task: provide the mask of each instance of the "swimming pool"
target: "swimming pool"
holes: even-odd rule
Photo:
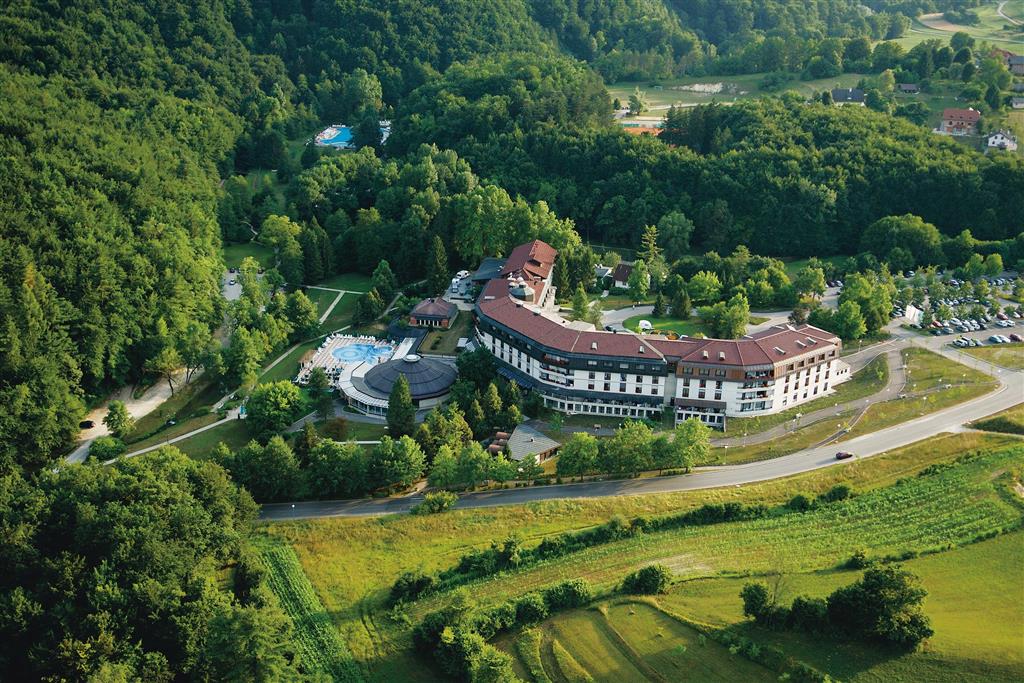
[[[394,351],[394,347],[389,345],[379,345],[360,343],[343,346],[333,350],[332,354],[334,358],[345,363],[366,362],[374,362],[383,356],[389,355]]]
[[[321,144],[338,147],[350,147],[352,139],[352,129],[347,126],[336,126],[325,130],[322,137],[317,141]]]

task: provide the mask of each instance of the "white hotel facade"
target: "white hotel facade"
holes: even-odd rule
[[[487,282],[476,304],[476,341],[497,358],[500,374],[540,393],[548,407],[569,414],[628,417],[652,417],[670,409],[678,422],[693,416],[716,428],[725,428],[727,417],[750,417],[782,411],[831,393],[836,385],[850,378],[850,367],[840,359],[841,341],[835,335],[809,325],[775,327],[735,340],[683,338],[674,341],[661,336],[595,330],[591,325],[567,321],[558,314],[551,280],[557,252],[544,242],[536,241],[515,248],[498,276]]]

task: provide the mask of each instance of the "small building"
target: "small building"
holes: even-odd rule
[[[1012,74],[1019,76],[1024,75],[1024,56],[1014,55],[1009,57],[1007,65]]]
[[[1013,97],[1011,100],[1011,107],[1014,109],[1024,109],[1024,97]]]
[[[841,106],[846,105],[865,106],[865,93],[862,89],[852,88],[839,88],[830,90],[834,104]]]
[[[457,316],[459,311],[458,307],[454,304],[439,298],[428,298],[418,303],[411,311],[409,315],[410,326],[427,327],[448,329]]]
[[[612,274],[613,268],[600,264],[594,266],[595,277],[599,282]]]
[[[986,145],[989,150],[994,149],[1009,151],[1016,151],[1018,148],[1017,138],[1008,131],[997,131],[988,135],[986,139]]]
[[[561,444],[538,430],[526,424],[519,424],[508,439],[507,446],[511,459],[521,461],[530,456],[535,456],[538,463],[542,462],[556,454]]]
[[[617,288],[628,288],[629,284],[628,285],[629,278],[632,273],[633,268],[631,264],[621,262],[613,269],[612,274],[613,286]]]
[[[1024,82],[1016,82],[1012,84],[1010,89],[1014,92],[1024,93]]]
[[[977,133],[981,116],[979,111],[972,108],[965,109],[953,108],[946,108],[943,111],[939,132],[950,135],[968,135]]]
[[[904,94],[918,94],[920,91],[919,85],[915,83],[902,83],[897,85],[897,89],[899,93]]]

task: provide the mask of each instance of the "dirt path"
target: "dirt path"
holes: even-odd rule
[[[933,13],[931,14],[921,15],[918,19],[920,23],[929,28],[942,31],[955,32],[963,29],[963,27],[952,23],[945,19],[943,13]]]
[[[81,463],[87,458],[89,447],[96,438],[109,435],[109,431],[102,421],[108,410],[107,405],[115,399],[124,402],[129,414],[137,420],[155,410],[171,396],[171,390],[166,381],[160,380],[137,398],[133,397],[133,387],[124,387],[112,394],[82,419],[94,421],[94,427],[82,431],[79,436],[79,445],[65,459],[68,463]],[[174,380],[176,387],[183,383],[184,372],[182,371]],[[193,381],[199,374],[193,376]]]

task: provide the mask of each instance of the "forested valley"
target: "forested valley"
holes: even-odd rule
[[[528,239],[542,238],[561,251],[560,291],[589,286],[600,251],[643,249],[645,235],[660,234],[666,293],[682,299],[681,279],[718,281],[716,292],[765,304],[796,305],[798,293],[775,257],[845,256],[873,326],[889,311],[868,311],[874,294],[890,284],[889,267],[964,267],[996,254],[1007,265],[1024,262],[1024,163],[1015,155],[988,156],[934,135],[906,117],[859,107],[836,108],[788,93],[761,100],[669,110],[662,137],[628,135],[612,121],[611,82],[713,74],[776,72],[807,79],[954,64],[954,52],[934,40],[905,54],[890,47],[918,13],[975,6],[974,0],[768,0],[754,5],[744,0],[401,0],[382,4],[352,0],[86,0],[78,2],[11,0],[0,14],[0,483],[0,570],[0,669],[21,680],[293,680],[308,674],[253,552],[254,503],[217,463],[191,461],[173,450],[110,467],[57,465],[74,444],[83,414],[120,387],[202,366],[230,391],[268,355],[300,337],[311,315],[305,294],[271,295],[253,285],[232,305],[222,297],[223,244],[259,237],[279,258],[265,279],[294,289],[340,272],[375,273],[385,258],[401,284],[437,276],[430,259],[469,268]],[[316,131],[340,120],[354,125],[359,151],[321,153],[306,143]],[[245,176],[273,173],[273,189],[251,193]],[[238,276],[246,287],[255,279],[248,263]],[[380,120],[392,121],[387,142],[378,134]]]

